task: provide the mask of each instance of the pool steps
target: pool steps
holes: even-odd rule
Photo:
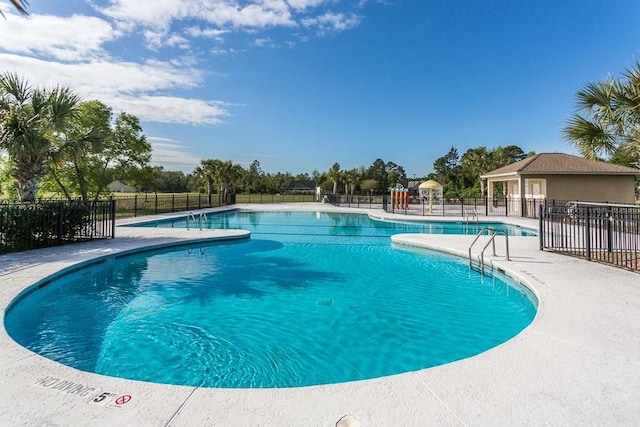
[[[506,250],[506,260],[510,262],[509,246],[509,242],[507,233],[503,231],[494,229],[490,227],[485,227],[479,231],[475,238],[468,249],[468,256],[470,268],[478,271],[484,275],[485,269],[484,253],[490,244],[492,245],[493,256],[496,256],[495,240],[496,236],[501,235],[505,236]],[[477,258],[477,264],[474,265],[474,260],[472,256],[472,248],[483,234],[486,232],[491,233],[490,236],[489,241],[485,244]],[[491,269],[493,269],[493,264],[490,260],[491,264]]]
[[[206,213],[202,211],[200,212],[197,221],[193,211],[189,211],[186,217],[186,229],[189,230],[190,228],[190,220],[192,219],[194,224],[198,224],[197,225],[201,231],[202,230],[204,222],[208,222],[208,219]]]

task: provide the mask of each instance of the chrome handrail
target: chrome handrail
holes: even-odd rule
[[[476,224],[477,224],[479,220],[478,215],[477,209],[474,207],[472,211],[470,208],[465,208],[464,214],[464,218],[465,218],[467,225],[469,222],[469,217],[472,217]]]
[[[194,224],[198,224],[197,223],[194,213],[191,211],[189,211],[186,218],[186,229],[189,230],[190,228],[190,218],[192,218]]]
[[[497,235],[504,235],[506,244],[506,260],[510,262],[510,257],[508,235],[505,231],[497,230],[490,227],[484,227],[476,236],[476,237],[470,246],[468,250],[469,262],[470,268],[473,268],[472,252],[472,248],[484,232],[487,231],[491,232],[490,238],[489,240],[482,249],[478,258],[479,269],[483,275],[484,273],[484,268],[485,264],[484,259],[484,251],[488,248],[489,244],[492,244],[492,248],[493,256],[496,256],[495,243],[495,239]]]
[[[200,212],[198,221],[200,228],[200,230],[202,230],[203,224],[203,219],[204,217],[204,221],[208,222],[208,219],[206,214],[203,210],[202,212]]]

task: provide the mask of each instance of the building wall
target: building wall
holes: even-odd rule
[[[126,185],[120,181],[116,180],[107,185],[107,189],[112,192],[131,193],[135,192],[135,189]]]
[[[614,176],[592,175],[548,175],[539,177],[546,179],[546,199],[589,201],[594,202],[627,203],[634,203],[635,199],[635,182],[633,176]],[[527,175],[527,179],[533,179],[538,177]]]

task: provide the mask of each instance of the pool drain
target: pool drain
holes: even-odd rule
[[[316,302],[316,305],[319,306],[329,307],[333,307],[334,303],[334,301],[333,299],[325,298],[318,298]]]

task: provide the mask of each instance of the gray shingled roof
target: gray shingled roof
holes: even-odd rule
[[[544,174],[548,175],[567,174],[625,175],[640,175],[640,169],[631,168],[600,161],[594,161],[572,155],[561,153],[540,153],[520,161],[486,173],[481,176],[483,178],[489,178],[508,175],[523,175]]]

